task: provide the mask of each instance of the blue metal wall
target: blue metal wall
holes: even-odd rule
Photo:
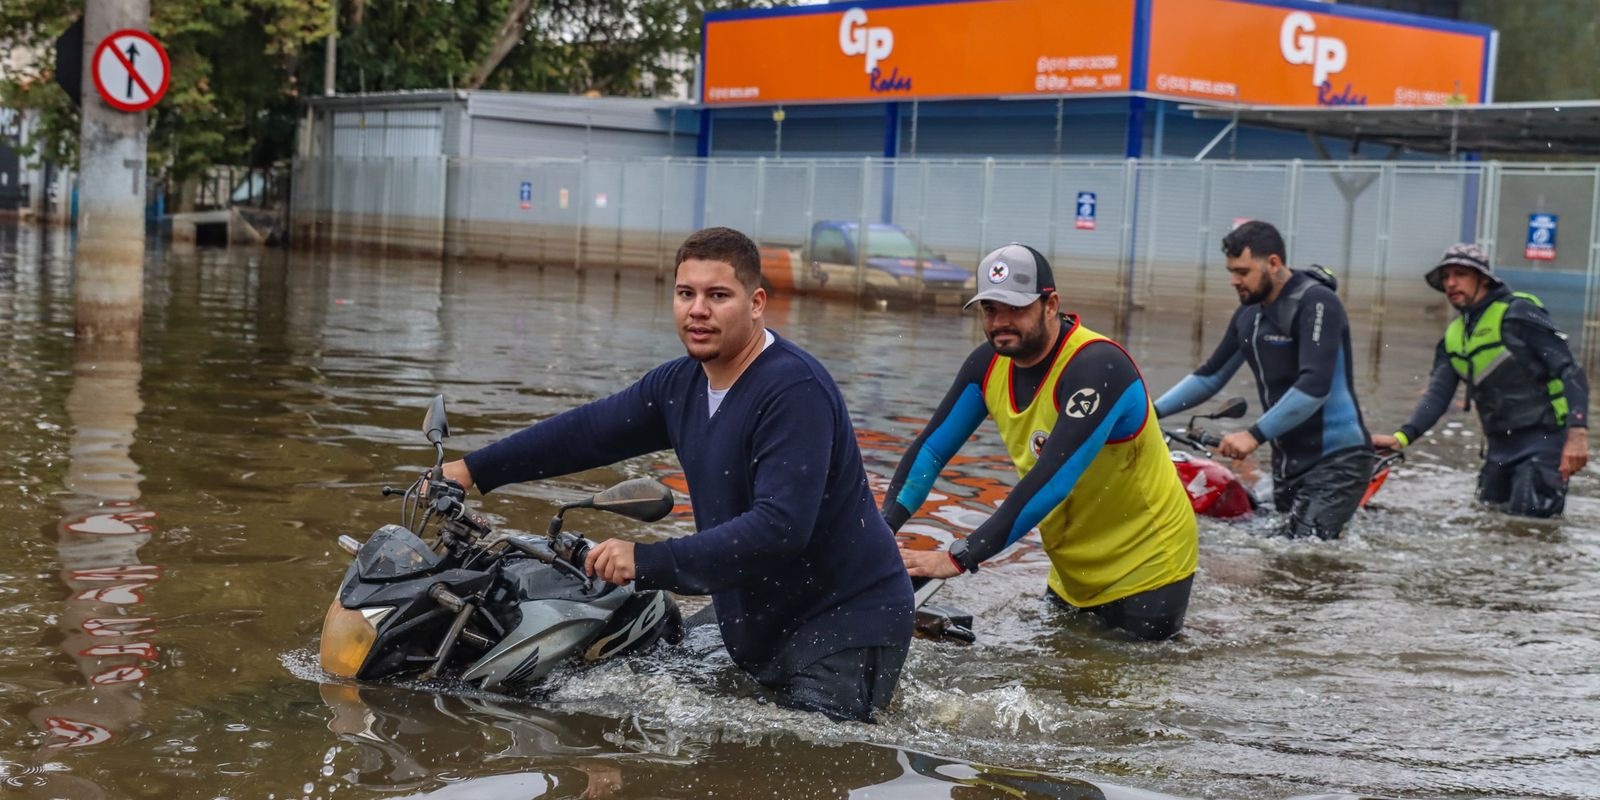
[[[1060,131],[1057,135],[1058,102],[1054,99],[929,101],[916,103],[785,106],[780,141],[772,107],[703,109],[700,113],[709,116],[708,156],[715,157],[782,157],[1035,158],[1104,159],[1139,155],[1146,158],[1193,158],[1227,125],[1223,120],[1198,120],[1175,101],[1145,100],[1142,114],[1134,116],[1129,98],[1068,98],[1059,103]],[[1304,135],[1242,126],[1213,147],[1207,159],[1321,159],[1321,155]],[[1330,158],[1343,159],[1352,155],[1349,141],[1330,139],[1323,141]],[[1389,153],[1385,146],[1361,148],[1362,158],[1383,158]],[[1140,125],[1139,135],[1129,137],[1130,118]],[[896,115],[888,143],[885,139],[890,113]],[[1139,152],[1129,153],[1129,140],[1139,143]]]

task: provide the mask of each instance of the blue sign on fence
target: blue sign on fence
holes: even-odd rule
[[[525,181],[520,184],[519,194],[520,208],[527,209],[531,209],[532,189],[532,183]]]
[[[1096,193],[1090,192],[1079,192],[1077,195],[1075,228],[1081,230],[1095,230],[1096,201]]]
[[[1533,260],[1554,260],[1558,218],[1556,214],[1532,213],[1529,218],[1527,238],[1525,249],[1525,258]]]

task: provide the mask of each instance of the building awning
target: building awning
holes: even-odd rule
[[[1200,119],[1237,121],[1240,125],[1271,128],[1390,145],[1413,151],[1453,155],[1473,151],[1488,155],[1600,155],[1600,99],[1567,102],[1501,103],[1475,105],[1415,107],[1337,107],[1181,105]]]

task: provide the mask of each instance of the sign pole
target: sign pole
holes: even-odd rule
[[[148,30],[149,0],[88,0],[85,5],[81,120],[76,263],[75,326],[79,340],[138,342],[143,303],[144,215],[146,190],[147,114],[143,111],[127,112],[113,107],[99,90],[106,75],[97,75],[93,55],[110,35],[120,30]],[[122,81],[111,80],[106,90],[130,94],[128,83],[136,84],[140,60],[148,67],[158,53],[135,49],[131,56],[118,50],[121,58],[132,58],[136,70],[121,72]],[[143,91],[135,84],[131,93],[143,97]]]

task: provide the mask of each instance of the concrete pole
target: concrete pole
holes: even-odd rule
[[[147,113],[124,113],[110,107],[100,98],[94,86],[92,57],[95,47],[112,32],[121,29],[149,30],[149,0],[86,0],[80,142],[78,238],[76,256],[76,332],[80,340],[138,340],[142,314]]]

